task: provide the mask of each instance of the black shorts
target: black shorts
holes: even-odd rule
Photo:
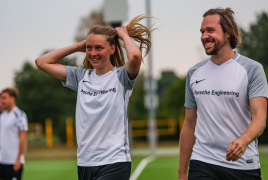
[[[201,161],[195,160],[190,160],[189,172],[188,176],[188,180],[238,180],[261,180],[261,173],[260,169],[248,170],[240,170],[228,168],[216,165],[206,163]]]
[[[13,166],[14,165],[10,165],[0,164],[0,179],[3,180],[21,180],[23,168],[23,164],[21,167],[18,171],[14,171]]]
[[[120,163],[108,164],[109,165],[96,166],[86,167],[78,166],[78,179],[81,180],[129,180],[131,171],[131,162],[118,162]]]

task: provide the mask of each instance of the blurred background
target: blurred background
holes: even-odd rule
[[[53,1],[15,0],[11,1],[0,1],[0,90],[9,87],[16,87],[19,92],[18,106],[27,113],[29,124],[28,140],[29,144],[24,174],[24,179],[28,180],[37,179],[77,179],[76,164],[75,110],[76,100],[76,92],[63,87],[60,81],[53,78],[40,71],[35,65],[34,60],[43,54],[55,49],[67,46],[85,39],[89,27],[95,24],[107,26],[120,26],[127,25],[130,20],[138,15],[147,13],[146,6],[146,0],[82,0],[76,1],[72,0],[66,1],[61,0]],[[152,77],[154,86],[153,91],[155,99],[153,107],[155,113],[154,118],[157,139],[155,152],[156,159],[148,164],[137,179],[177,179],[179,148],[179,138],[180,130],[183,124],[185,110],[184,106],[185,78],[188,70],[197,63],[207,58],[200,40],[201,35],[200,30],[203,15],[208,9],[219,7],[225,8],[230,6],[235,12],[235,18],[242,31],[242,44],[235,50],[238,52],[261,63],[268,74],[268,0],[253,1],[249,0],[224,1],[214,0],[193,1],[163,0],[151,0],[150,14],[158,19],[151,19],[158,29],[153,33],[151,57],[152,61]],[[148,124],[150,104],[147,100],[148,90],[147,80],[150,75],[149,70],[148,57],[145,57],[141,70],[128,106],[129,129],[132,159],[132,168],[133,172],[142,159],[152,154],[148,133]],[[266,129],[259,139],[259,148],[263,179],[268,179],[268,158],[268,130]],[[61,60],[60,63],[66,65],[81,66],[85,55],[81,53],[76,53]],[[118,20],[109,18],[122,12]],[[113,2],[121,2],[114,7]],[[146,25],[146,21],[141,22]]]

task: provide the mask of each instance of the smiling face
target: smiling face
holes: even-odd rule
[[[209,15],[205,17],[202,22],[200,32],[202,33],[201,40],[204,47],[207,55],[218,55],[220,51],[224,51],[224,47],[226,46],[230,46],[229,39],[229,34],[225,32],[226,33],[224,33],[220,24],[219,25],[220,20],[220,16],[218,15]]]
[[[111,45],[107,42],[106,38],[108,38],[104,35],[94,34],[90,34],[87,36],[86,43],[86,54],[87,58],[92,66],[95,68],[93,69],[99,69],[107,67],[112,66],[111,62],[110,61],[110,55],[112,55],[115,51],[115,45]]]

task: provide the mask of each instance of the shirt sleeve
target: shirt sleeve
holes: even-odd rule
[[[196,109],[197,107],[194,95],[190,85],[190,81],[192,74],[189,70],[187,76],[186,80],[185,95],[185,107],[187,108]]]
[[[21,131],[28,131],[28,120],[26,115],[25,112],[22,112],[22,113],[19,117],[18,119],[17,126],[20,132]]]
[[[136,79],[130,80],[126,69],[126,65],[125,65],[119,69],[118,72],[118,78],[123,87],[127,90],[132,90],[137,79],[138,75],[138,73],[135,78]]]
[[[268,98],[268,92],[267,81],[265,73],[263,68],[261,64],[258,63],[256,66],[252,67],[249,71],[249,80],[248,91],[249,99],[251,99],[255,97],[264,97]]]
[[[85,74],[87,70],[88,69],[86,69],[79,67],[69,66],[65,66],[66,68],[66,81],[62,81],[63,86],[67,87],[75,91],[79,90],[78,89],[78,83],[83,79]]]

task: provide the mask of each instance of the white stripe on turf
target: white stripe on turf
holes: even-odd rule
[[[130,178],[130,180],[137,180],[137,179],[141,173],[148,163],[154,160],[156,158],[152,156],[150,156],[145,158],[144,158],[137,167]]]

